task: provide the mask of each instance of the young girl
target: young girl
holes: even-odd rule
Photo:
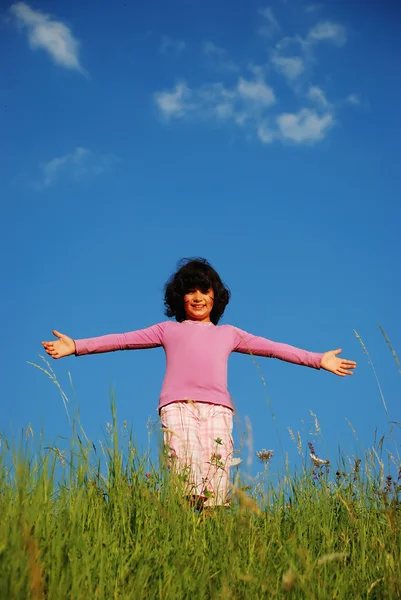
[[[230,294],[217,273],[205,259],[183,259],[177,271],[166,283],[164,300],[167,317],[174,317],[176,321],[166,321],[142,330],[93,338],[75,340],[54,330],[57,341],[42,342],[47,353],[55,359],[74,354],[78,356],[120,350],[163,347],[166,355],[166,372],[159,401],[159,412],[164,433],[164,441],[170,460],[170,466],[174,464],[177,472],[184,475],[188,493],[206,506],[224,505],[227,501],[229,474],[232,452],[233,405],[227,389],[227,362],[231,352],[277,358],[292,363],[318,369],[322,368],[340,376],[352,375],[356,362],[339,358],[340,349],[322,354],[310,352],[255,336],[228,324],[217,326],[230,299]]]

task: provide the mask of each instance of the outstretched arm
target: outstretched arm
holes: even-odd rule
[[[54,330],[53,333],[58,339],[50,342],[42,342],[42,344],[49,355],[56,359],[75,354],[79,356],[81,355],[131,349],[143,349],[163,346],[163,323],[145,329],[119,334],[112,334],[99,337],[75,340]]]
[[[311,352],[286,344],[272,341],[262,337],[254,335],[234,327],[235,335],[234,346],[233,351],[251,355],[275,358],[288,362],[313,368],[320,369],[323,354]]]
[[[340,376],[353,375],[353,370],[356,366],[356,362],[340,358],[337,355],[341,353],[341,349],[331,351],[324,353],[317,353],[311,352],[285,344],[274,342],[262,337],[255,336],[235,327],[235,339],[233,351],[258,356],[277,358],[281,360],[318,369],[322,368],[335,374]]]

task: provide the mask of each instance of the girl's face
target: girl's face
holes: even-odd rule
[[[214,292],[212,288],[209,288],[205,293],[198,289],[191,290],[186,294],[184,296],[184,308],[187,319],[202,322],[210,322],[210,315],[213,307],[214,299]]]

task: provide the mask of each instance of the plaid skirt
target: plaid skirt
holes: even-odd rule
[[[208,403],[186,401],[184,402],[175,402],[161,408],[160,413],[165,447],[168,455],[169,467],[181,476],[187,495],[204,499],[204,506],[226,505],[227,501],[229,482],[229,473],[233,449],[233,411],[227,407]]]

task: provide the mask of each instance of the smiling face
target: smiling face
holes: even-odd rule
[[[213,308],[214,298],[214,292],[212,288],[209,288],[205,293],[198,289],[191,290],[186,294],[184,296],[184,308],[187,319],[202,322],[211,322],[210,315]]]

